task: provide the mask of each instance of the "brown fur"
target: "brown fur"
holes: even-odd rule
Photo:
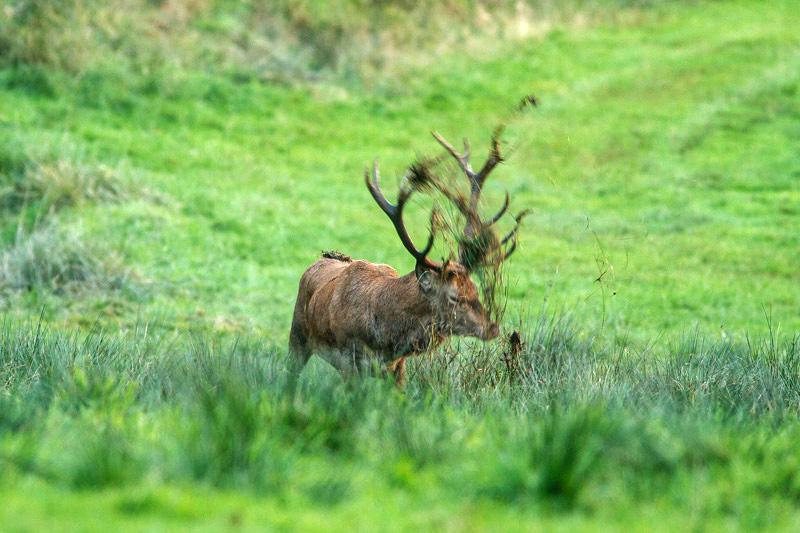
[[[391,266],[359,260],[345,261],[324,257],[314,263],[301,277],[290,336],[290,348],[301,364],[306,362],[311,353],[316,351],[340,369],[352,369],[370,361],[369,352],[373,352],[401,383],[404,376],[405,357],[422,352],[440,343],[450,334],[475,336],[487,340],[497,335],[497,325],[490,321],[480,302],[477,289],[463,266],[455,262],[446,262],[439,271],[427,268],[400,277]]]

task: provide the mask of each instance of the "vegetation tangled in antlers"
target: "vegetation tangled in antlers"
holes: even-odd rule
[[[498,295],[501,287],[501,265],[516,250],[519,230],[522,221],[529,212],[526,208],[514,216],[514,226],[503,238],[499,237],[495,225],[506,213],[510,205],[510,197],[507,191],[502,206],[492,217],[484,219],[479,214],[481,195],[486,179],[496,166],[504,161],[500,148],[500,140],[504,130],[503,125],[496,127],[492,135],[489,153],[486,160],[478,171],[473,170],[470,159],[471,153],[469,141],[465,138],[463,152],[458,152],[438,131],[431,134],[447,153],[436,157],[420,159],[410,166],[402,184],[406,196],[413,191],[440,193],[458,212],[459,222],[448,221],[436,207],[431,214],[431,234],[444,231],[455,240],[458,251],[457,261],[469,270],[477,273],[480,279],[484,303],[497,318],[503,313]],[[452,165],[446,165],[447,155],[451,156],[458,168],[468,180],[468,193],[461,185],[462,181],[455,178]],[[536,105],[534,97],[525,97],[524,105]]]

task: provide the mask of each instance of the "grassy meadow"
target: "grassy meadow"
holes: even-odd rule
[[[800,519],[800,169],[800,11],[795,1],[752,1],[386,2],[285,0],[280,2],[71,0],[64,2],[12,0],[0,6],[0,489],[0,530],[330,529],[559,530],[793,529]],[[523,350],[515,355],[502,339],[485,344],[458,339],[413,361],[403,393],[378,377],[343,378],[316,358],[296,380],[287,370],[286,344],[299,277],[324,248],[391,265],[405,274],[414,264],[364,187],[363,168],[378,157],[389,197],[412,160],[439,153],[429,131],[471,140],[476,165],[486,152],[493,127],[507,123],[503,149],[508,158],[487,181],[483,207],[489,214],[510,192],[513,212],[529,207],[518,250],[505,267],[508,303],[502,332],[521,331]],[[411,205],[412,233],[422,240],[429,206],[423,199]],[[540,106],[518,113],[521,97],[535,94]],[[434,255],[449,254],[441,241]]]

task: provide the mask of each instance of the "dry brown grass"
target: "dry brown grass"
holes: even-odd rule
[[[143,75],[159,70],[179,72],[185,69],[220,70],[240,76],[282,81],[307,80],[333,74],[339,78],[372,82],[375,75],[402,71],[407,67],[433,62],[441,53],[454,50],[467,54],[484,53],[491,42],[533,38],[547,33],[553,26],[584,25],[596,19],[620,14],[593,0],[577,0],[557,3],[540,0],[503,0],[426,2],[411,0],[372,3],[350,0],[321,3],[308,0],[290,0],[242,4],[208,0],[65,0],[58,2],[35,0],[9,0],[0,12],[0,64],[41,64],[76,74],[99,68],[127,69]]]

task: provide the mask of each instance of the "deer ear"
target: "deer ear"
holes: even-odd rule
[[[420,287],[423,293],[428,293],[433,289],[434,283],[434,277],[437,273],[431,269],[417,269],[416,275]]]

